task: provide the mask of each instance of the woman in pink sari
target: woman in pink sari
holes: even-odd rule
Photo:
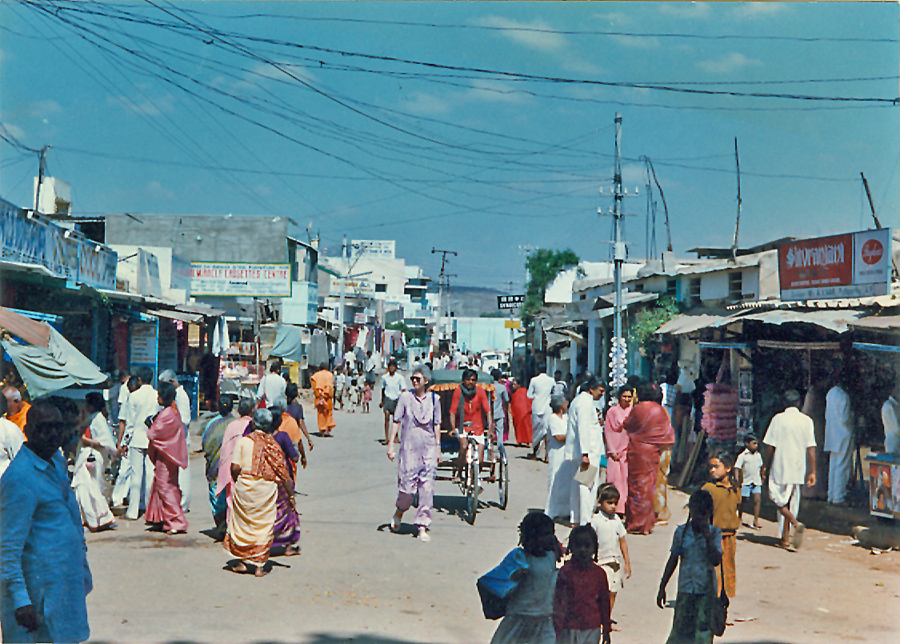
[[[147,431],[149,442],[147,455],[155,465],[153,482],[146,510],[145,519],[148,524],[160,525],[169,534],[178,534],[186,532],[188,524],[181,506],[181,491],[178,486],[179,468],[188,468],[188,457],[184,426],[179,413],[173,405],[175,397],[175,388],[170,382],[161,382],[158,389],[158,400],[163,409],[156,417]]]
[[[628,493],[628,467],[627,450],[629,443],[629,435],[624,430],[623,424],[632,410],[632,404],[633,390],[627,386],[623,386],[618,390],[617,395],[618,404],[611,406],[606,415],[604,429],[604,435],[607,454],[607,482],[613,483],[619,492],[619,499],[616,509],[617,514],[624,515]]]
[[[224,491],[226,495],[226,525],[230,520],[232,508],[233,488],[234,483],[231,472],[231,463],[234,450],[237,443],[251,422],[251,416],[256,408],[256,403],[254,399],[247,397],[242,397],[238,404],[238,412],[239,418],[230,422],[227,427],[223,437],[219,458],[219,468],[215,493],[217,497]]]
[[[628,468],[628,499],[626,505],[626,528],[630,533],[641,534],[650,534],[656,522],[654,507],[655,490],[659,474],[660,458],[663,451],[671,448],[674,443],[674,432],[667,412],[659,403],[660,393],[651,383],[640,383],[637,388],[638,402],[624,421],[623,426],[629,437],[626,453]]]

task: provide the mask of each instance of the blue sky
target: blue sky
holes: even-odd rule
[[[589,261],[608,259],[611,219],[596,214],[611,207],[615,112],[622,112],[623,175],[629,190],[626,237],[631,257],[647,256],[646,156],[651,159],[666,199],[676,254],[697,246],[731,246],[736,212],[735,136],[739,143],[742,201],[740,245],[753,245],[786,236],[808,237],[867,228],[872,224],[859,175],[865,172],[883,225],[898,226],[898,106],[882,100],[898,97],[898,8],[896,3],[464,3],[166,2],[144,3],[0,2],[0,131],[15,144],[0,141],[0,196],[21,206],[30,206],[37,156],[23,149],[50,145],[48,173],[72,184],[75,214],[114,212],[288,215],[321,236],[323,248],[336,252],[344,233],[351,239],[397,239],[397,253],[436,277],[440,265],[431,247],[458,251],[449,268],[458,284],[521,289],[525,247],[570,248]],[[666,247],[662,203],[654,189],[657,206],[656,250]]]

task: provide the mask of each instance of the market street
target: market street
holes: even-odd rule
[[[523,458],[527,450],[512,447],[509,509],[483,506],[473,527],[458,516],[465,503],[456,485],[437,483],[435,519],[429,544],[414,539],[412,523],[403,524],[408,534],[392,535],[386,527],[396,493],[395,470],[377,440],[382,434],[381,413],[374,404],[371,415],[338,412],[335,438],[316,440],[307,468],[299,477],[303,553],[298,557],[276,557],[271,573],[262,579],[227,572],[222,568],[231,557],[204,532],[212,526],[202,473],[203,455],[192,453],[193,494],[188,535],[170,536],[145,531],[143,522],[120,521],[117,531],[86,535],[95,589],[87,598],[93,641],[249,642],[254,641],[329,642],[333,641],[487,643],[498,623],[482,618],[475,579],[498,563],[517,542],[516,526],[528,509],[544,504],[546,465]],[[737,554],[737,594],[729,614],[736,622],[719,642],[831,643],[850,641],[894,643],[900,640],[900,554],[891,552],[876,556],[846,543],[849,537],[808,530],[802,550],[793,554],[775,548],[774,525],[764,520],[762,530],[739,542]],[[664,642],[671,624],[672,609],[660,610],[653,603],[675,524],[684,518],[685,494],[669,492],[673,521],[646,537],[628,536],[634,572],[617,601],[613,615],[621,632],[613,633],[613,642]],[[482,499],[490,504],[497,500],[497,485],[488,485]],[[558,527],[557,536],[564,540],[569,529]],[[674,578],[667,591],[674,600],[676,586]]]

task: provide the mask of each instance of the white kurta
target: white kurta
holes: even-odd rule
[[[551,376],[543,372],[531,379],[527,393],[527,397],[532,400],[532,444],[536,446],[547,433],[547,425],[551,414],[550,405],[550,398],[555,382]]]
[[[554,435],[566,435],[568,418],[566,414],[561,417],[551,413],[548,424],[549,428],[548,443],[548,495],[545,507],[545,513],[551,517],[568,517],[570,513],[571,482],[575,472],[571,461],[567,460],[565,456],[565,443],[555,440]]]
[[[185,436],[188,456],[191,452],[190,437],[189,429],[192,415],[190,404],[190,400],[183,386],[177,386],[175,401],[180,416],[185,428]],[[178,486],[182,493],[181,506],[184,512],[189,512],[191,496],[191,484],[190,467],[182,469],[179,469]],[[269,374],[280,378],[282,377],[276,374]],[[267,397],[267,401],[273,401]]]
[[[846,490],[852,467],[852,417],[849,395],[839,385],[830,389],[826,397],[825,428],[824,450],[829,453],[828,502],[833,503],[840,503],[844,501],[846,496]]]
[[[93,440],[101,443],[102,448],[83,447],[79,453],[73,470],[72,487],[81,512],[84,524],[93,530],[115,522],[104,495],[104,475],[107,464],[116,450],[116,442],[106,418],[98,411],[90,425],[90,432]]]
[[[17,425],[3,417],[0,417],[0,478],[21,447],[24,441],[24,435]]]
[[[594,399],[589,392],[582,392],[573,400],[568,417],[565,450],[566,460],[570,462],[573,476],[580,466],[584,455],[587,455],[591,465],[598,468],[597,475],[590,486],[586,486],[572,479],[570,485],[571,523],[576,524],[585,524],[589,522],[595,509],[597,492],[599,485],[599,469],[602,457],[605,453],[603,430],[598,417]]]
[[[894,396],[890,396],[882,407],[882,419],[884,428],[885,440],[885,452],[889,454],[900,454],[900,402]]]

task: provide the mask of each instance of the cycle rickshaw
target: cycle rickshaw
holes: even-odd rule
[[[441,451],[435,480],[457,482],[466,499],[466,521],[473,525],[479,505],[479,496],[483,490],[483,484],[496,484],[498,488],[498,505],[503,511],[507,508],[509,484],[508,457],[501,436],[494,440],[490,431],[485,431],[484,460],[479,460],[476,440],[472,436],[468,437],[465,459],[465,469],[460,478],[455,480],[453,474],[457,467],[460,444],[450,424],[450,408],[454,391],[460,384],[462,370],[434,370],[432,374],[432,383],[429,390],[437,393],[441,407]],[[493,403],[494,387],[492,376],[483,372],[478,372],[477,386],[485,390],[488,396],[489,402]]]

